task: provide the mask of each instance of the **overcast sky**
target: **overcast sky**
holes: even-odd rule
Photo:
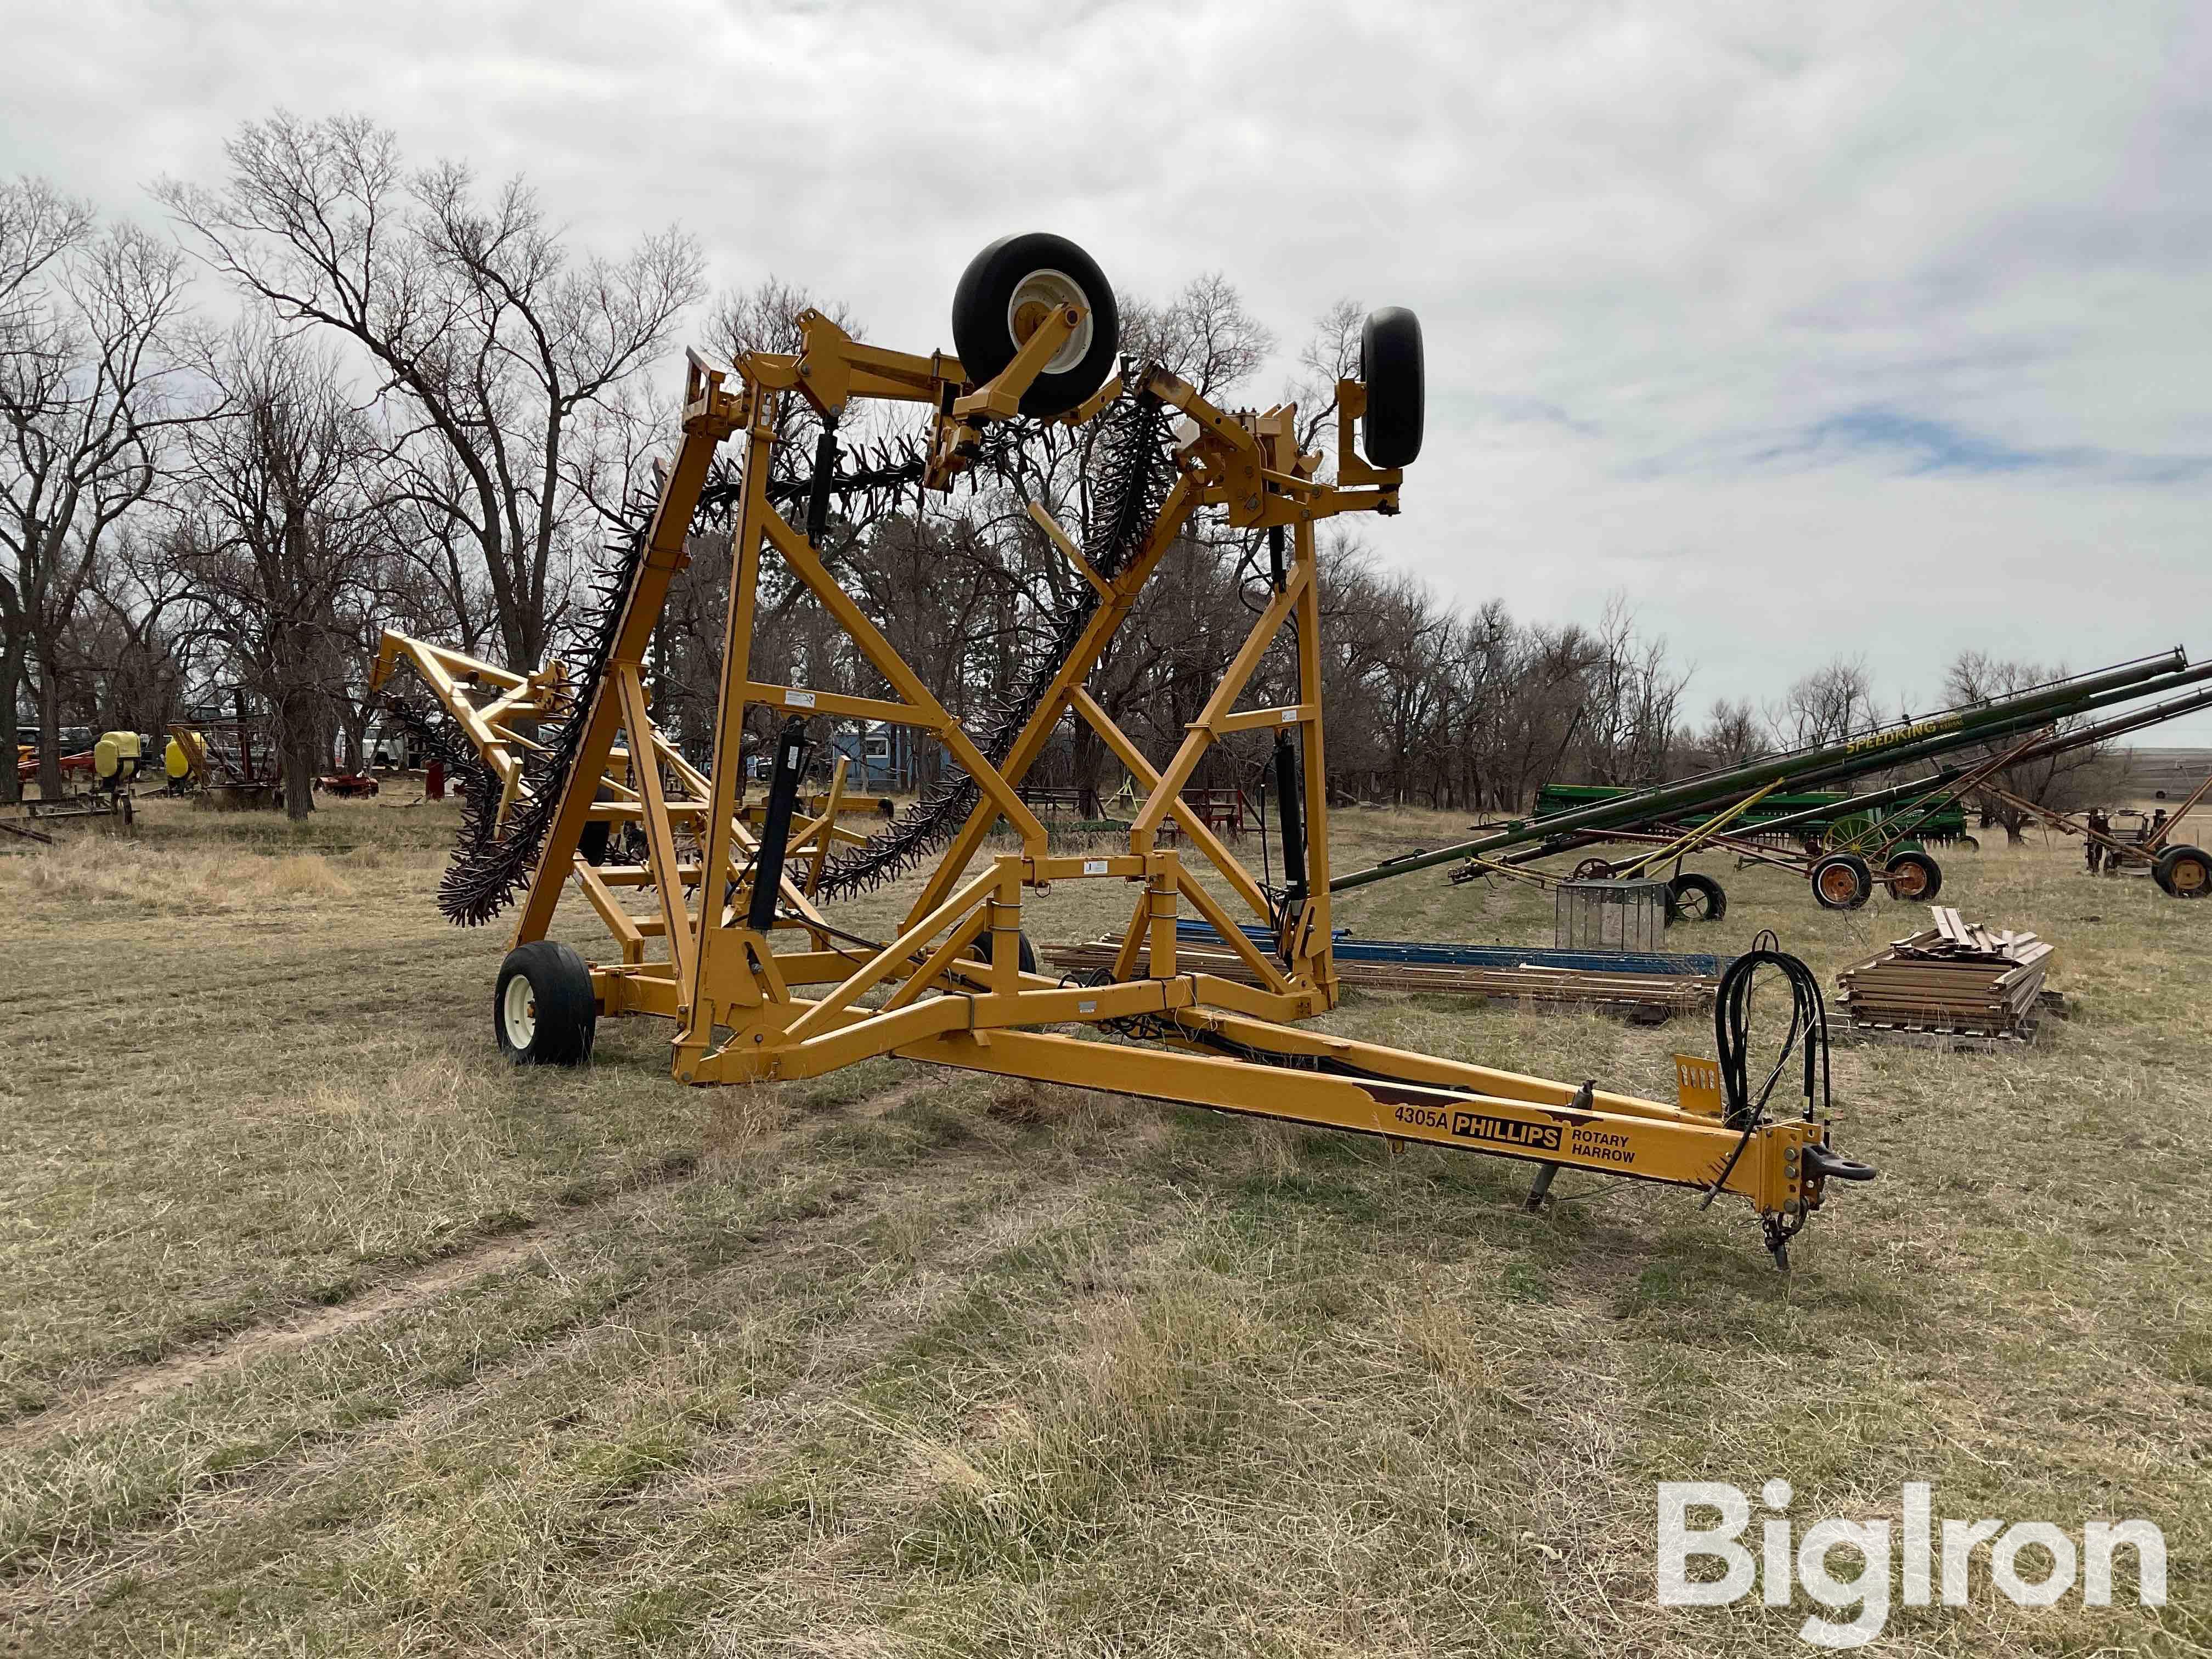
[[[1942,662],[1965,646],[2084,669],[2179,642],[2212,655],[2212,8],[2157,5],[1250,4],[461,4],[11,0],[0,56],[0,170],[27,170],[151,222],[143,186],[164,172],[216,182],[226,135],[273,110],[366,112],[395,126],[414,155],[465,157],[490,177],[525,171],[581,242],[611,250],[674,220],[702,239],[718,287],[775,275],[847,301],[883,343],[949,348],[948,300],[969,255],[1006,230],[1048,228],[1083,242],[1121,288],[1163,296],[1202,270],[1225,272],[1289,344],[1336,297],[1413,306],[1426,328],[1431,427],[1399,519],[1360,526],[1379,556],[1469,602],[1498,593],[1527,618],[1593,620],[1614,590],[1696,670],[1690,696],[1772,699],[1794,676],[1836,654],[1863,654],[1888,699],[1932,700]],[[2212,719],[2153,740],[2212,743]]]

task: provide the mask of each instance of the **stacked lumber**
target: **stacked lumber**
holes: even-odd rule
[[[1966,1034],[1991,1037],[2022,1037],[2030,1034],[2054,947],[2032,933],[1995,929],[1965,921],[1955,908],[1930,906],[1936,927],[1893,942],[1886,952],[1840,974],[1841,1001],[1849,1010],[1853,1028]]]
[[[1504,999],[1534,1006],[1584,1006],[1662,1019],[1711,1008],[1717,979],[1704,975],[1596,970],[1522,964],[1510,967],[1348,961],[1340,957],[1336,964],[1339,984],[1349,988]],[[1179,941],[1175,957],[1178,972],[1206,974],[1255,987],[1261,980],[1237,953],[1217,945],[1206,947]],[[1086,973],[1112,968],[1121,941],[1109,935],[1087,944],[1047,947],[1045,957],[1062,971]],[[1148,972],[1149,952],[1139,950],[1135,971],[1139,976]]]

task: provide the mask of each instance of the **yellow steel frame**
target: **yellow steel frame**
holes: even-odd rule
[[[1740,1194],[1771,1220],[1802,1216],[1822,1195],[1804,1147],[1826,1142],[1826,1126],[1802,1121],[1729,1127],[1705,1089],[1673,1105],[1303,1031],[1290,1023],[1333,1009],[1338,994],[1331,942],[1316,524],[1341,513],[1395,513],[1402,475],[1362,463],[1352,438],[1367,388],[1340,383],[1338,478],[1319,479],[1320,456],[1298,452],[1294,406],[1233,414],[1157,366],[1063,417],[1087,421],[1115,397],[1149,393],[1183,415],[1173,489],[1133,557],[1110,578],[1091,567],[1060,528],[1033,507],[1042,529],[1098,595],[1097,610],[1000,764],[994,767],[767,495],[785,400],[797,395],[834,419],[855,398],[888,398],[933,406],[931,483],[942,488],[969,464],[982,427],[1006,417],[1083,316],[1072,306],[1046,317],[1002,374],[972,386],[957,360],[862,346],[817,313],[801,313],[799,353],[749,353],[727,372],[690,356],[681,433],[600,683],[574,689],[588,704],[580,747],[513,931],[515,945],[544,938],[572,880],[620,944],[620,958],[590,969],[603,1012],[672,1019],[674,1076],[697,1085],[811,1077],[877,1055],[1115,1090],[1150,1097]],[[804,884],[786,867],[774,933],[807,935],[786,950],[748,924],[755,848],[744,822],[739,734],[751,706],[901,723],[932,735],[979,786],[979,801],[926,879],[894,939],[866,949],[823,923],[811,900],[837,808],[793,833]],[[1233,527],[1286,532],[1287,572],[1167,763],[1155,766],[1085,690],[1085,682],[1191,514],[1217,509]],[[617,732],[651,733],[640,668],[715,453],[734,441],[741,479],[711,771],[702,777],[655,733],[648,748],[661,763],[623,767],[617,803],[594,799],[615,776]],[[1179,797],[1209,747],[1232,733],[1292,730],[1301,750],[1309,852],[1304,902],[1279,917],[1261,886]],[[1061,720],[1087,723],[1144,792],[1122,851],[1057,857],[1018,787]],[[834,618],[894,694],[869,699],[755,680],[750,663],[762,558],[770,549]],[[1131,923],[1109,982],[1076,988],[1018,967],[1024,901],[1060,882],[1096,879],[1133,888]],[[1185,906],[1210,922],[1259,981],[1250,987],[1177,967],[1175,921]],[[585,823],[618,811],[642,824],[649,852],[641,866],[593,869],[577,854]],[[1237,707],[1271,643],[1294,624],[1300,700],[1278,708]],[[452,657],[401,641],[434,688],[457,682]],[[1273,954],[1248,940],[1232,904],[1278,930]],[[617,895],[652,887],[659,915],[634,917]],[[1003,822],[1018,848],[983,856],[985,839]],[[678,822],[696,830],[697,853],[678,858]],[[1192,855],[1159,843],[1171,819]],[[478,679],[517,690],[478,664]]]

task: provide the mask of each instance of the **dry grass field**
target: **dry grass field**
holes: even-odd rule
[[[1520,1166],[883,1062],[806,1085],[691,1091],[668,1079],[665,1026],[606,1024],[589,1069],[520,1074],[498,1062],[488,1013],[503,935],[446,927],[431,902],[453,811],[386,797],[325,806],[306,828],[154,804],[137,836],[0,854],[0,1594],[9,1651],[46,1655],[1767,1655],[1796,1650],[1797,1608],[1667,1609],[1652,1586],[1656,1482],[1792,1480],[1796,1518],[1895,1516],[1901,1482],[1930,1480],[1938,1516],[2154,1519],[2169,1540],[2169,1605],[2140,1609],[2126,1569],[2112,1608],[2017,1609],[1977,1570],[1967,1606],[1896,1609],[1875,1653],[2190,1656],[2212,1651],[2212,1091],[2211,915],[2134,880],[2091,882],[2067,845],[1946,854],[1946,903],[2054,939],[2069,1014],[2036,1049],[2004,1057],[1839,1048],[1838,1144],[1884,1173],[1832,1202],[1776,1273],[1744,1208],[1567,1175],[1552,1212],[1524,1214]],[[1671,1098],[1673,1049],[1711,1050],[1712,1033],[1370,996],[1333,1017],[1340,1030]],[[1675,945],[1733,951],[1766,927],[1825,975],[1923,920],[1891,902],[1831,915],[1777,872],[1729,873],[1729,916]],[[1355,895],[1339,921],[1375,936],[1548,942],[1549,899],[1419,877]],[[1338,865],[1452,836],[1456,818],[1354,811],[1336,821]],[[1124,897],[1095,884],[1048,899],[1032,931],[1055,941],[1099,931]],[[572,902],[562,931],[586,946],[597,926]]]

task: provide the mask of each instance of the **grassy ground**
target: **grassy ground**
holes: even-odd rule
[[[2055,939],[2071,1014],[2044,1047],[2006,1058],[1858,1048],[1838,1052],[1838,1145],[1885,1172],[1829,1206],[1778,1275],[1743,1209],[1566,1176],[1553,1213],[1524,1215],[1514,1167],[881,1061],[810,1085],[687,1091],[666,1078],[665,1027],[603,1025],[597,1063],[579,1073],[517,1074],[496,1063],[487,1025],[501,934],[445,928],[430,902],[450,811],[386,797],[325,807],[307,828],[155,806],[137,837],[0,855],[0,1602],[12,1651],[47,1654],[1757,1655],[1794,1650],[1798,1608],[1664,1609],[1652,1590],[1655,1483],[1791,1480],[1794,1518],[1894,1516],[1903,1481],[1931,1480],[1939,1516],[2156,1520],[2169,1540],[2169,1606],[2102,1609],[2017,1610],[1977,1571],[1969,1606],[1896,1611],[1877,1652],[2190,1655],[2212,1646],[2212,1326],[2204,942],[2212,917],[2134,880],[2089,882],[2063,846],[1947,855],[1947,903]],[[1711,1034],[1371,997],[1330,1022],[1357,1035],[1668,1097],[1674,1048],[1710,1051]],[[1893,904],[1829,915],[1780,874],[1719,871],[1731,912],[1677,945],[1733,951],[1765,927],[1826,975],[1920,921]],[[1549,900],[1412,878],[1355,896],[1338,920],[1375,936],[1547,941]],[[1455,818],[1347,811],[1335,825],[1338,866],[1453,836]],[[1032,929],[1052,941],[1117,926],[1123,892],[1062,887]],[[563,927],[587,946],[597,929],[573,902]]]

